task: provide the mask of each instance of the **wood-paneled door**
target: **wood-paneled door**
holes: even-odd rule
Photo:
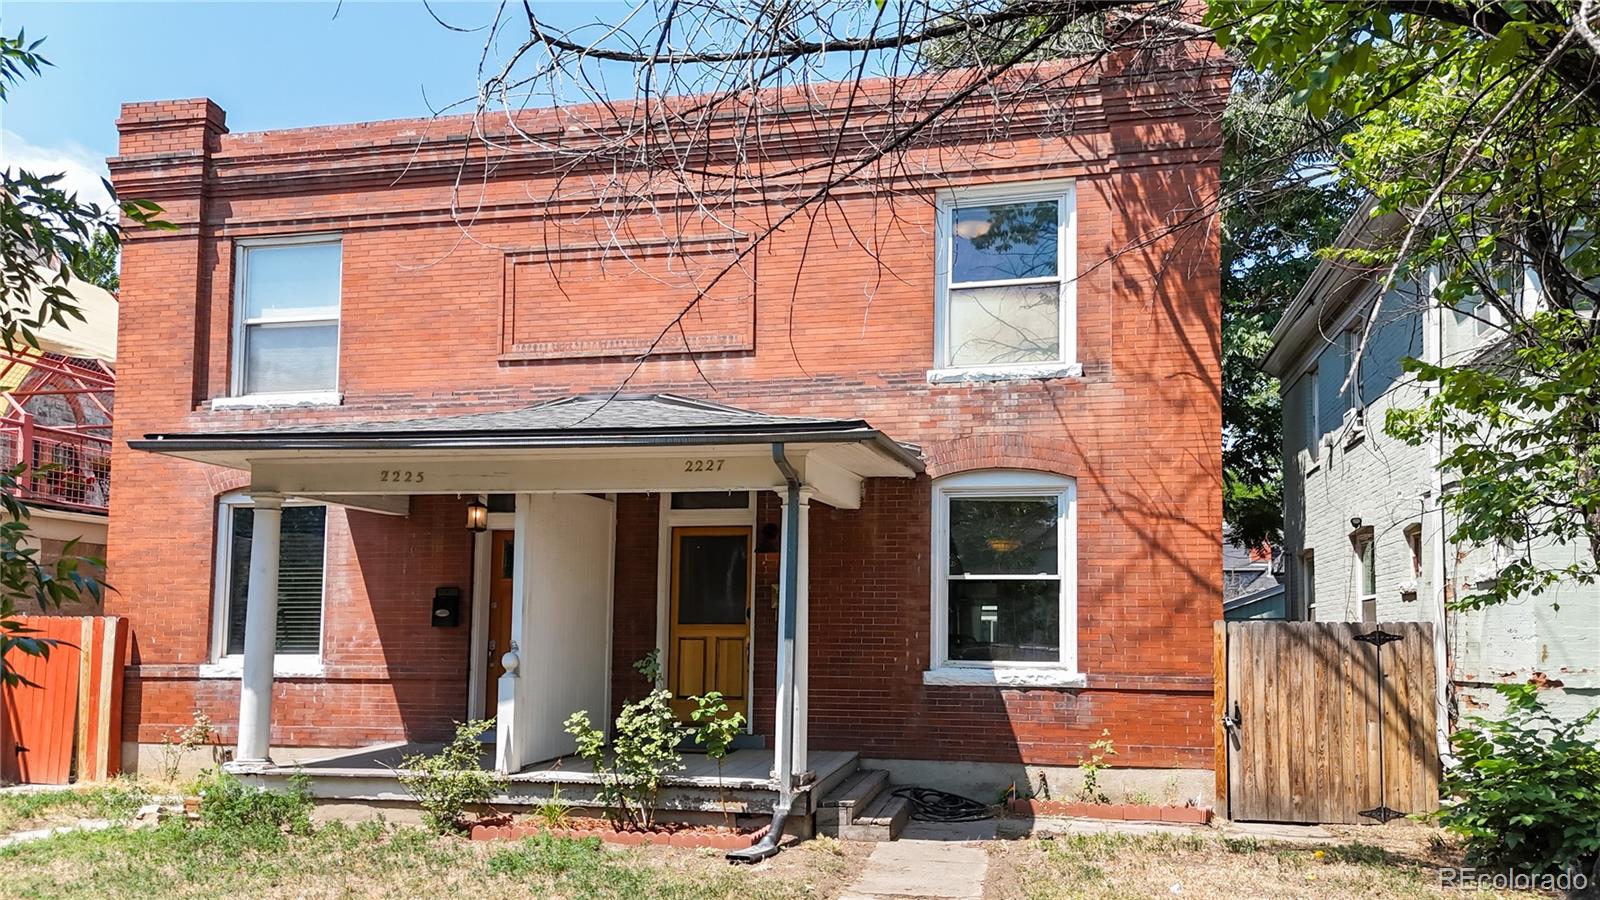
[[[731,711],[742,711],[746,705],[748,654],[750,636],[752,528],[746,526],[697,526],[673,528],[667,680],[673,695],[671,706],[684,719],[694,707],[691,697],[718,690]]]
[[[499,680],[505,671],[502,661],[511,637],[514,552],[514,530],[494,530],[490,535],[491,561],[489,579],[489,598],[486,672],[484,718],[494,717],[497,713]]]

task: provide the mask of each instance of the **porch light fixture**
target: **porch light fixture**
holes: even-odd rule
[[[777,523],[767,522],[762,525],[759,531],[754,552],[758,554],[769,554],[781,552],[781,528]]]
[[[488,516],[489,510],[487,506],[475,498],[467,505],[467,528],[474,532],[482,532],[486,530],[488,525]]]

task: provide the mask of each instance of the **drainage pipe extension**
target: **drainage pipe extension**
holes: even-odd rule
[[[795,668],[794,662],[798,619],[797,611],[800,481],[797,472],[786,456],[784,443],[773,443],[772,456],[787,485],[781,561],[781,585],[779,601],[779,638],[777,652],[777,685],[778,713],[776,751],[778,795],[768,833],[756,844],[748,848],[729,852],[726,857],[733,862],[754,863],[777,854],[794,798],[793,763]]]

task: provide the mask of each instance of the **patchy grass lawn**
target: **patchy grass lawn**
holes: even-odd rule
[[[80,788],[63,788],[59,790],[11,791],[0,792],[0,836],[14,832],[72,824],[84,819],[102,819],[114,821],[129,821],[142,804],[149,802],[151,795],[146,787],[130,779],[118,779],[102,785]]]
[[[475,895],[584,898],[773,898],[838,896],[856,870],[864,849],[827,840],[810,841],[755,867],[732,867],[719,852],[652,848],[611,849],[594,840],[532,839],[518,843],[476,843],[457,838],[439,838],[416,828],[394,828],[375,822],[352,826],[332,824],[302,836],[265,828],[230,830],[171,821],[154,828],[113,828],[96,832],[76,832],[0,850],[0,881],[7,896],[30,897],[270,896],[275,897],[355,897]]]
[[[985,900],[1065,898],[1201,897],[1408,898],[1543,897],[1536,893],[1478,893],[1441,885],[1440,870],[1462,866],[1460,849],[1439,830],[1404,824],[1341,832],[1344,842],[1322,847],[1199,834],[1093,834],[989,844],[990,863]]]

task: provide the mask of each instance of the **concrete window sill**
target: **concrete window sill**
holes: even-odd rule
[[[969,667],[945,666],[923,671],[923,681],[925,685],[1013,687],[1024,688],[1053,688],[1072,689],[1086,687],[1087,679],[1084,674],[1060,667]]]
[[[283,394],[258,394],[215,398],[211,400],[211,409],[216,410],[231,410],[273,408],[338,406],[343,404],[343,394],[335,391]]]
[[[274,658],[274,678],[320,678],[325,675],[321,657],[302,655],[281,655]],[[236,657],[226,657],[214,663],[200,665],[197,669],[196,676],[203,679],[238,679],[242,677],[243,667],[243,659]]]
[[[1082,377],[1082,365],[1077,363],[1050,363],[1029,365],[947,368],[937,368],[928,371],[926,377],[929,384],[969,384],[1010,381],[1043,380]]]

